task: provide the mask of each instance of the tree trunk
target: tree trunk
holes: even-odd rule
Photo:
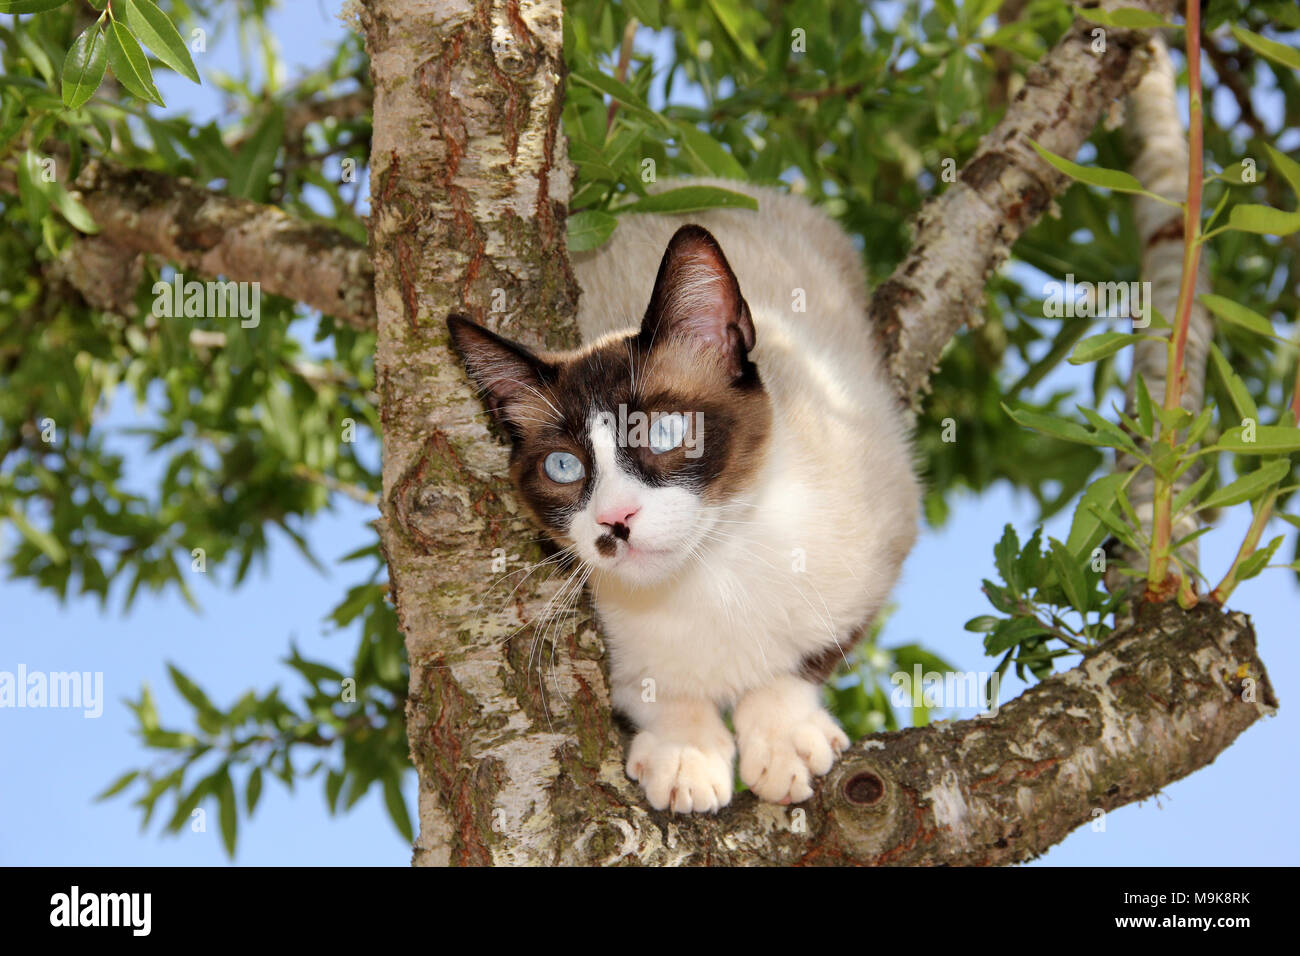
[[[600,638],[585,609],[559,629],[529,628],[564,586],[523,572],[542,556],[506,481],[506,457],[449,349],[445,317],[459,311],[528,344],[572,345],[577,290],[566,260],[564,220],[570,177],[559,122],[563,73],[560,0],[480,0],[475,4],[367,0],[362,16],[375,88],[371,234],[384,443],[381,537],[410,660],[409,735],[420,786],[415,864],[508,864],[999,863],[1033,856],[1100,812],[1146,796],[1208,762],[1275,702],[1244,616],[1150,606],[1079,667],[1044,681],[992,717],[874,736],[851,747],[811,801],[794,808],[759,804],[747,793],[716,817],[678,817],[649,810],[623,771],[623,740],[611,717]],[[1076,26],[1030,75],[1002,122],[987,136],[957,184],[920,216],[915,248],[871,304],[902,396],[919,392],[947,339],[972,315],[986,277],[1064,183],[1025,142],[1028,136],[1071,156],[1107,107],[1142,75],[1144,34],[1112,29],[1104,56],[1088,51],[1089,29]]]

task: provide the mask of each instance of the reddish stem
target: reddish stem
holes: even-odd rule
[[[1174,364],[1166,384],[1165,409],[1174,409],[1180,405],[1185,375],[1184,358],[1200,258],[1200,220],[1202,205],[1203,152],[1200,14],[1200,0],[1189,0],[1186,9],[1186,28],[1189,86],[1189,165],[1184,224],[1184,258],[1178,310],[1174,333]]]

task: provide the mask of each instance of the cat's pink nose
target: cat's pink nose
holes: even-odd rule
[[[620,504],[605,509],[598,514],[597,519],[598,523],[612,529],[620,525],[626,528],[630,526],[631,519],[640,511],[639,506],[631,504]]]

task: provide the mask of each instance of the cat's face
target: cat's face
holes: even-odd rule
[[[594,567],[632,586],[652,586],[682,568],[706,539],[727,534],[719,516],[745,491],[765,455],[771,422],[770,402],[748,353],[754,344],[754,327],[735,278],[716,240],[700,226],[685,226],[668,243],[640,332],[610,337],[568,353],[535,354],[463,318],[449,318],[452,339],[493,416],[512,437],[511,476],[525,504],[550,535]]]

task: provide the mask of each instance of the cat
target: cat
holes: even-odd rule
[[[838,225],[803,199],[766,187],[708,179],[685,181],[720,186],[755,197],[759,210],[715,209],[688,215],[627,215],[603,248],[572,257],[582,292],[577,320],[585,344],[573,351],[537,354],[458,315],[448,319],[452,342],[495,419],[512,438],[510,473],[523,502],[547,534],[591,568],[589,584],[608,650],[612,703],[636,726],[625,767],[657,811],[714,812],[731,802],[737,747],[740,779],[762,799],[780,804],[805,801],[849,740],[821,702],[821,685],[880,612],[915,539],[921,493],[905,414],[885,375],[866,316],[867,292],[861,258]],[[735,739],[722,715],[730,709]]]

